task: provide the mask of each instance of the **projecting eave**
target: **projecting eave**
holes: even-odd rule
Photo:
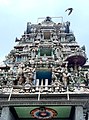
[[[71,53],[71,54],[67,56],[65,60],[68,61],[68,64],[74,66],[75,64],[78,65],[82,66],[86,63],[87,59],[86,54],[82,52],[77,52],[75,53]]]

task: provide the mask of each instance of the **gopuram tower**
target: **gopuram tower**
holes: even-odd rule
[[[16,38],[17,45],[14,47],[6,57],[2,64],[0,64],[0,120],[57,120],[89,120],[89,66],[87,63],[87,59],[85,51],[85,46],[80,47],[76,41],[76,39],[73,33],[70,29],[70,21],[64,22],[62,17],[49,17],[43,18],[39,18],[44,20],[40,23],[34,24],[27,22],[27,27],[24,33],[20,39]],[[56,23],[52,20],[56,18],[61,20],[62,22]]]

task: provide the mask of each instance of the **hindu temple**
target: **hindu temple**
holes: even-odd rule
[[[0,120],[89,120],[89,67],[88,60],[86,54],[86,49],[84,45],[80,46],[77,42],[76,38],[74,34],[70,28],[70,22],[68,21],[64,22],[63,17],[51,17],[47,16],[46,18],[38,18],[37,24],[32,24],[31,22],[27,22],[26,29],[21,37],[15,39],[16,44],[6,57],[4,61],[0,65]],[[57,22],[54,22],[54,19],[57,19]]]

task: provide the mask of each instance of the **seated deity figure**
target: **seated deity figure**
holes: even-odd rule
[[[18,76],[17,81],[18,79],[18,84],[21,85],[25,83],[26,79],[23,73],[21,74],[23,75]]]

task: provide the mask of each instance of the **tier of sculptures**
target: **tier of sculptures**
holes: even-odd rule
[[[33,91],[39,91],[41,88],[41,91],[58,91],[63,92],[68,91],[87,90],[88,92],[89,80],[89,71],[87,70],[84,71],[82,67],[86,62],[85,46],[84,45],[81,49],[75,40],[74,33],[70,32],[69,25],[70,27],[70,22],[60,23],[57,24],[52,21],[50,17],[47,17],[42,23],[36,24],[27,23],[27,29],[22,36],[21,39],[16,38],[16,42],[19,42],[14,48],[7,56],[5,62],[4,60],[5,65],[3,66],[0,65],[0,87],[3,88],[3,86],[13,87],[17,86],[19,87],[23,87],[24,91],[32,92]],[[44,78],[41,80],[37,78],[36,74],[37,70],[41,70],[39,69],[43,69],[43,71],[47,70],[51,70],[50,71],[52,75],[51,77],[51,81],[49,84],[49,79],[44,79]]]
[[[40,88],[44,90],[41,91],[50,91],[51,88],[51,92],[56,91],[62,92],[63,90],[63,92],[67,91],[67,90],[72,92],[75,91],[79,90],[84,91],[88,91],[89,85],[89,70],[84,72],[80,66],[79,66],[75,71],[73,67],[69,68],[68,69],[68,64],[69,63],[65,62],[64,66],[59,66],[55,68],[51,63],[50,68],[50,69],[52,73],[52,79],[50,84],[48,84],[48,79],[44,80],[43,78],[43,81],[45,81],[44,85],[42,81],[39,85],[39,79],[36,79],[36,70],[38,69],[36,65],[34,66],[36,67],[29,67],[27,64],[27,66],[23,64],[24,63],[19,64],[19,66],[15,68],[15,66],[13,69],[13,65],[10,69],[0,69],[0,87],[6,86],[10,87],[19,86],[17,87],[22,86],[23,88],[25,93],[25,89],[28,89],[26,90],[32,92],[32,88],[33,89],[34,89],[33,91],[40,90]],[[46,68],[47,70],[47,65]]]

